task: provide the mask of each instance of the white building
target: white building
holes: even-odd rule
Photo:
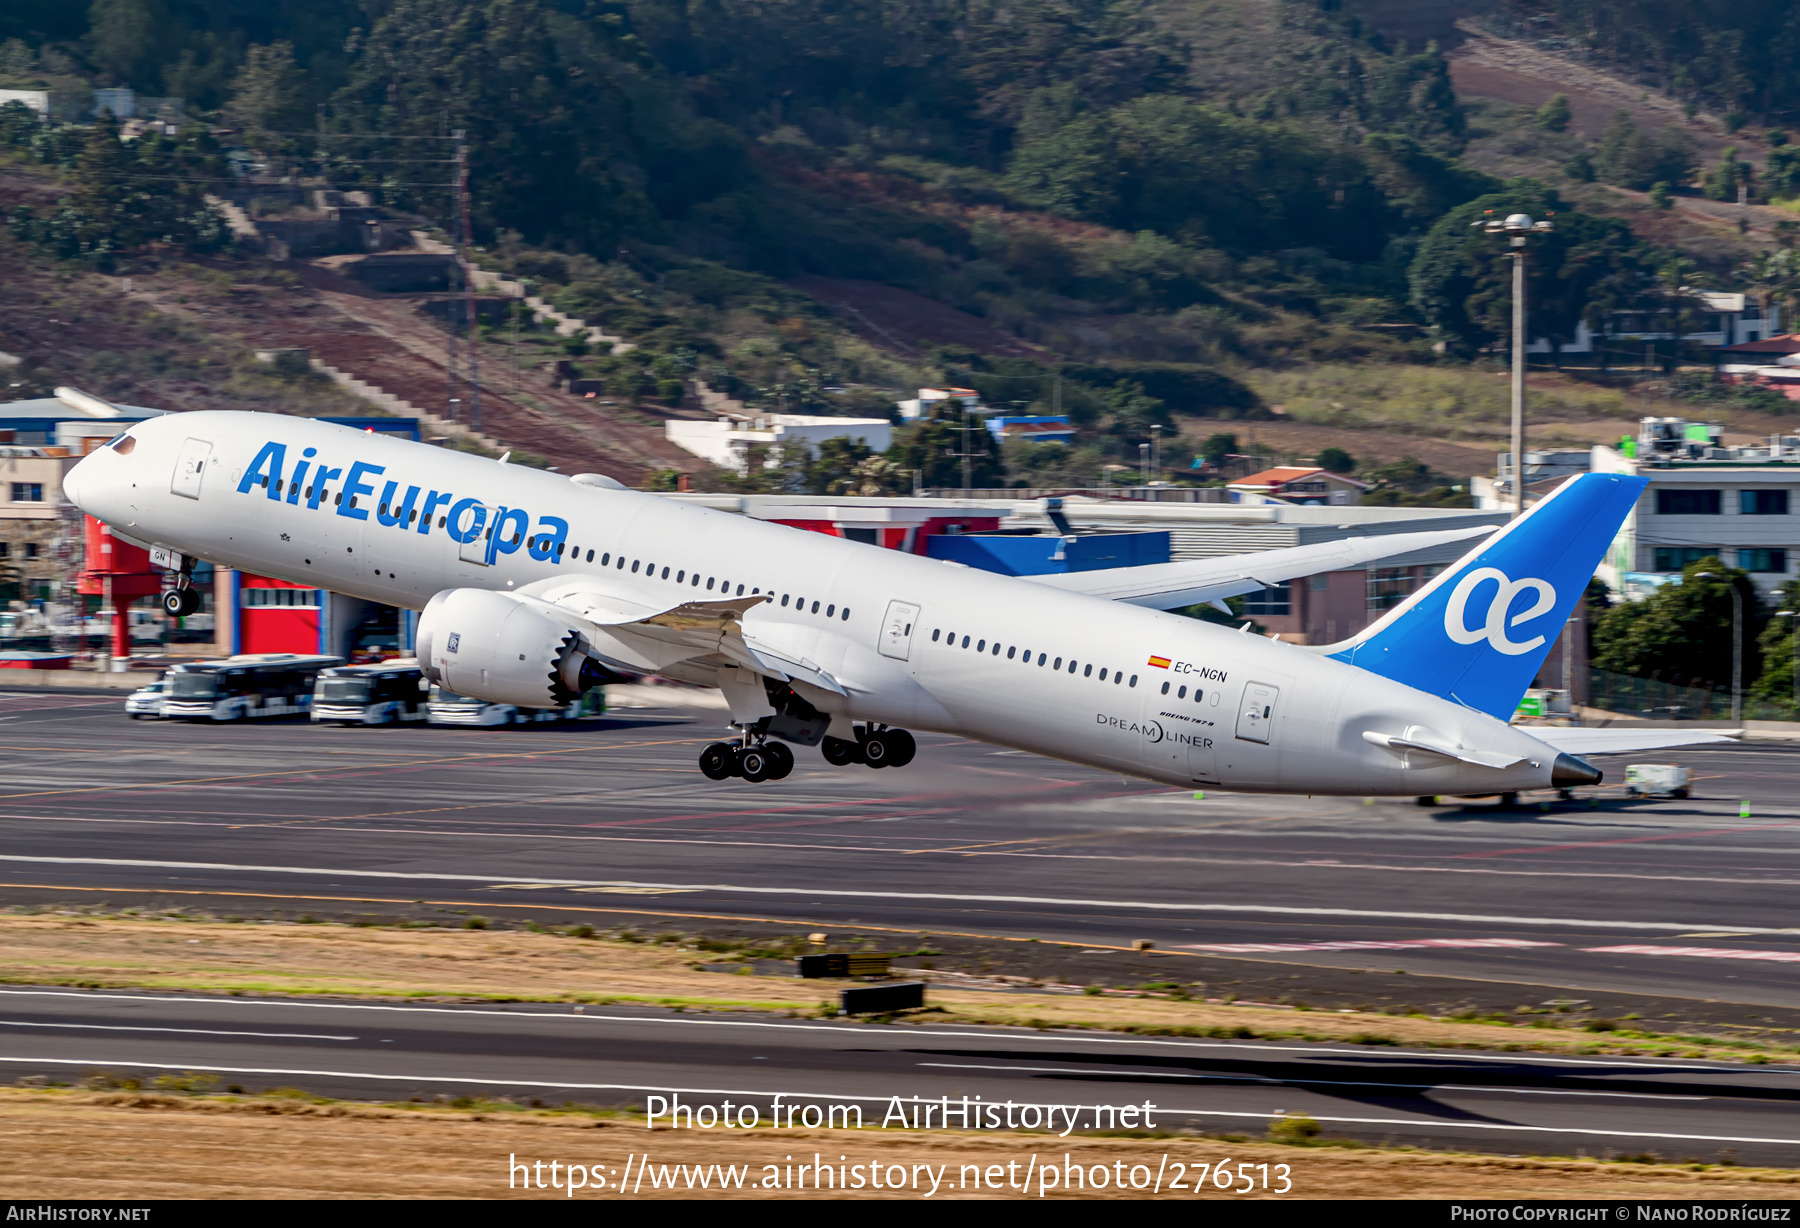
[[[50,96],[48,91],[0,89],[0,106],[13,102],[19,102],[43,117],[48,117],[50,108]]]
[[[1771,306],[1766,317],[1756,299],[1743,293],[1705,292],[1697,293],[1689,311],[1697,318],[1698,329],[1681,334],[1683,340],[1714,348],[1760,341],[1780,333],[1780,309]],[[1664,341],[1673,338],[1671,314],[1661,311],[1620,311],[1609,316],[1604,340],[1614,349],[1622,343]],[[1591,354],[1599,335],[1584,320],[1577,323],[1575,339],[1558,347],[1560,354]],[[1548,339],[1538,337],[1528,348],[1528,353],[1547,354],[1553,349]]]
[[[892,424],[885,419],[785,414],[771,414],[748,419],[720,418],[714,421],[665,420],[665,434],[671,442],[721,468],[747,473],[749,449],[754,446],[772,447],[806,444],[816,451],[825,440],[844,437],[862,443],[874,452],[883,452],[892,444]]]
[[[1592,471],[1642,475],[1651,482],[1622,526],[1597,574],[1618,596],[1640,597],[1678,576],[1683,567],[1703,557],[1717,556],[1725,566],[1743,568],[1764,597],[1800,570],[1800,436],[1772,436],[1766,444],[1753,447],[1724,447],[1720,428],[1676,418],[1644,418],[1637,436],[1616,447],[1597,445],[1592,450]]]
[[[929,417],[933,411],[941,407],[985,413],[985,407],[977,390],[961,388],[920,388],[916,398],[897,402],[897,407],[901,417],[909,422],[924,417]]]

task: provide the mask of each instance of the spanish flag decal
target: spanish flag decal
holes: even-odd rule
[[[1165,669],[1170,667],[1170,659],[1154,655],[1149,657],[1148,662],[1148,666]]]

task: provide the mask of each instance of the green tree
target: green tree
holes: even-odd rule
[[[1601,180],[1635,190],[1646,190],[1655,182],[1664,181],[1674,185],[1686,184],[1693,175],[1693,154],[1684,137],[1673,129],[1666,130],[1659,136],[1653,137],[1639,129],[1627,111],[1620,110],[1602,135],[1595,160],[1596,173]]]
[[[1554,213],[1555,231],[1531,237],[1526,265],[1530,333],[1561,344],[1572,340],[1581,320],[1595,326],[1611,311],[1645,302],[1650,292],[1649,250],[1622,222],[1565,209],[1554,193],[1522,185],[1521,190],[1484,196],[1445,214],[1422,239],[1408,272],[1412,303],[1428,323],[1460,349],[1471,350],[1510,336],[1511,262],[1506,243],[1473,223],[1523,210],[1537,218]]]
[[[233,84],[231,98],[224,110],[227,121],[244,129],[249,139],[262,144],[288,145],[286,137],[271,137],[273,133],[290,133],[312,127],[306,76],[295,60],[293,44],[284,40],[268,45],[251,45]]]
[[[1534,118],[1537,126],[1547,131],[1559,133],[1566,131],[1572,119],[1572,110],[1567,96],[1561,93],[1552,95],[1537,111]]]
[[[1356,467],[1355,459],[1343,449],[1333,446],[1319,450],[1315,462],[1328,471],[1339,474],[1348,474],[1354,471]]]
[[[1704,183],[1704,193],[1708,199],[1733,202],[1737,200],[1740,186],[1747,187],[1752,183],[1753,169],[1750,163],[1739,158],[1737,146],[1727,146],[1723,152],[1720,161],[1707,176]]]
[[[1736,586],[1743,600],[1746,621],[1743,677],[1747,687],[1758,678],[1760,658],[1756,644],[1756,595],[1746,572],[1725,567],[1717,557],[1707,557],[1684,567],[1681,582],[1664,585],[1642,600],[1625,602],[1607,611],[1592,627],[1593,665],[1603,670],[1678,684],[1718,689],[1729,688],[1732,676],[1732,586]],[[1706,572],[1721,578],[1698,578]]]
[[[907,475],[918,470],[920,486],[928,487],[957,488],[962,486],[962,456],[965,434],[968,445],[971,488],[989,488],[1003,484],[1005,471],[994,437],[978,421],[965,433],[961,414],[944,415],[938,410],[930,418],[899,430],[885,456],[894,468]]]
[[[1796,627],[1796,617],[1776,617],[1771,615],[1757,641],[1757,650],[1763,664],[1763,671],[1748,691],[1750,699],[1756,703],[1781,706],[1800,716],[1800,700],[1794,689],[1796,651],[1800,646],[1800,628]],[[1800,616],[1800,581],[1790,580],[1783,583],[1771,598],[1777,603],[1776,609]]]
[[[1215,433],[1207,437],[1200,446],[1199,455],[1205,459],[1207,463],[1215,467],[1222,466],[1229,456],[1238,452],[1238,440],[1235,434],[1223,433]]]
[[[1800,195],[1800,146],[1784,144],[1771,150],[1765,164],[1764,179],[1768,196],[1777,199],[1790,199]]]

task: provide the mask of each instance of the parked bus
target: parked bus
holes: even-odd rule
[[[319,674],[313,694],[311,720],[318,722],[377,725],[426,720],[428,686],[414,658],[397,658],[378,663],[325,669]]]
[[[316,675],[322,670],[345,664],[340,657],[274,653],[240,655],[216,662],[202,662],[176,666],[166,674],[167,690],[162,714],[165,718],[228,721],[250,718],[305,715],[310,711]]]

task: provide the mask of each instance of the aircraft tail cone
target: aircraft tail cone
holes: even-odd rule
[[[1604,772],[1572,754],[1561,753],[1554,760],[1551,781],[1553,787],[1562,788],[1601,783]]]

